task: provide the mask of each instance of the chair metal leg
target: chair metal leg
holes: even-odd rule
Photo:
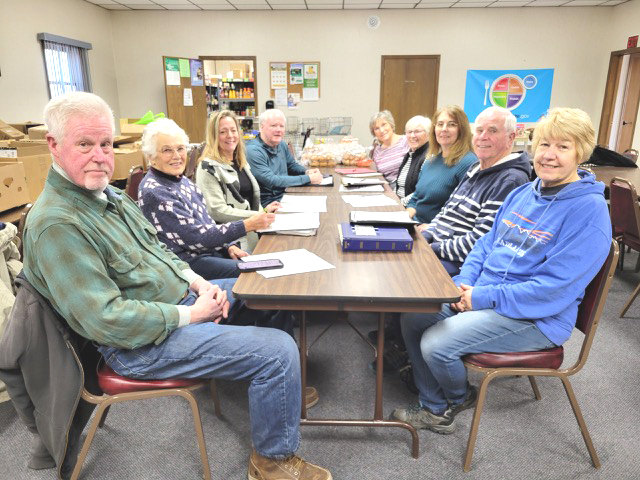
[[[212,397],[214,404],[214,411],[216,416],[220,418],[222,416],[221,411],[218,393],[217,389],[217,385],[215,379],[211,379],[210,383],[209,381],[209,386]]]
[[[623,317],[626,313],[629,308],[640,292],[640,285],[639,283],[621,311],[619,317]]]
[[[108,398],[104,403],[98,405],[94,419],[87,433],[87,436],[78,457],[73,471],[71,476],[71,480],[76,480],[78,479],[84,462],[96,432],[102,420],[102,418],[105,412],[109,407],[112,402]]]
[[[539,390],[534,376],[528,376],[532,389],[533,389],[536,400],[541,400],[542,398]]]
[[[598,456],[596,452],[581,411],[568,377],[564,376],[560,377],[563,383],[564,388],[570,402],[577,421],[586,446],[588,450],[594,467],[597,469],[601,466]]]
[[[472,422],[468,440],[466,453],[464,458],[463,469],[464,472],[468,472],[470,469],[477,436],[480,420],[484,405],[488,386],[493,377],[492,373],[489,373],[482,378],[479,387],[477,403],[475,408]]]
[[[103,427],[110,409],[110,406],[107,406],[105,409],[99,424],[98,427],[101,428]]]
[[[179,390],[179,395],[186,399],[189,403],[191,407],[193,416],[194,426],[198,442],[203,469],[203,476],[205,480],[211,480],[211,475],[206,448],[206,444],[202,427],[201,419],[197,402],[193,394],[187,390]]]

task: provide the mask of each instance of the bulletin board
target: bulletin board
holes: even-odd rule
[[[277,94],[276,90],[286,90],[287,96],[293,95],[297,95],[301,101],[318,101],[320,98],[320,62],[314,61],[301,61],[299,62],[269,62],[269,69],[270,93],[272,99],[276,99]]]
[[[202,60],[188,58],[163,56],[163,63],[165,90],[167,105],[167,116],[176,122],[188,134],[190,142],[204,142],[207,116],[206,96],[202,65]]]

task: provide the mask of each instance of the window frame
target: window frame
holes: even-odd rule
[[[53,80],[49,77],[49,71],[47,61],[47,50],[51,50],[45,46],[45,41],[76,48],[79,50],[80,58],[80,70],[82,73],[82,80],[84,87],[84,91],[92,92],[92,88],[88,52],[93,46],[89,43],[61,36],[43,32],[37,34],[37,39],[40,43],[42,49],[45,74],[49,99],[53,98],[52,93],[52,85],[57,83],[62,85],[64,90],[65,83],[63,80],[59,81]]]

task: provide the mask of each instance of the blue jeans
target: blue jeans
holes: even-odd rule
[[[496,353],[534,351],[556,346],[542,334],[532,321],[511,319],[489,309],[458,313],[445,304],[440,312],[431,314],[403,314],[401,318],[402,333],[412,365],[415,384],[419,391],[420,404],[437,414],[441,414],[451,405],[458,405],[465,400],[467,392],[467,373],[461,357],[470,353],[492,352]]]
[[[301,391],[299,353],[293,338],[281,330],[248,326],[223,325],[208,322],[188,325],[175,330],[159,345],[151,344],[131,350],[100,346],[99,350],[110,367],[119,374],[128,377],[142,379],[189,378],[216,378],[230,380],[251,380],[248,391],[252,441],[257,452],[266,457],[282,459],[298,450],[300,440],[299,427],[301,404]],[[226,279],[213,282],[226,290],[233,304],[231,292],[235,279]],[[185,300],[186,304],[192,303],[188,296]]]
[[[234,260],[226,257],[216,251],[210,253],[202,254],[187,261],[192,270],[204,278],[208,280],[230,278],[237,278],[241,272],[237,269],[238,260]]]

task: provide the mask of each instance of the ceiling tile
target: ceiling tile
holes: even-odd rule
[[[501,7],[505,8],[512,7],[522,7],[526,5],[531,2],[531,0],[517,1],[501,1],[499,0],[494,3],[491,4],[487,7]]]
[[[225,4],[214,5],[210,4],[206,5],[200,5],[200,7],[204,10],[235,10],[235,7],[227,2],[223,3]]]
[[[126,0],[126,1],[125,5],[131,7],[132,9],[139,10],[166,10],[165,7],[155,4],[134,4],[129,2],[132,0]]]
[[[474,2],[472,3],[456,3],[452,5],[452,8],[478,8],[485,7],[494,2]]]
[[[423,1],[415,7],[417,8],[415,9],[436,8],[447,8],[452,6],[454,2],[441,2],[437,1],[433,3]]]
[[[556,6],[560,6],[568,2],[566,1],[568,0],[535,0],[527,6],[532,7],[541,7]]]
[[[164,4],[162,6],[169,10],[201,10],[199,9],[201,8],[196,5],[192,4]]]
[[[271,8],[266,3],[264,4],[253,4],[255,5],[248,4],[240,4],[239,5],[238,0],[233,0],[232,2],[236,7],[239,10],[270,10]],[[250,0],[253,1],[258,1],[256,0]]]
[[[307,6],[309,10],[323,9],[328,10],[341,10],[342,8],[342,4],[321,4],[315,3],[317,4],[311,4],[307,1]]]
[[[130,8],[124,5],[116,4],[111,5],[111,4],[101,4],[98,6],[111,10],[131,10]]]
[[[344,3],[344,9],[377,9],[379,4],[379,3],[356,4],[348,4]]]
[[[382,9],[391,9],[395,8],[400,9],[412,9],[415,7],[415,3],[390,3],[386,0],[384,0],[380,7]]]
[[[305,4],[299,4],[295,5],[291,4],[274,4],[270,2],[273,10],[306,10],[306,7],[307,8]]]

